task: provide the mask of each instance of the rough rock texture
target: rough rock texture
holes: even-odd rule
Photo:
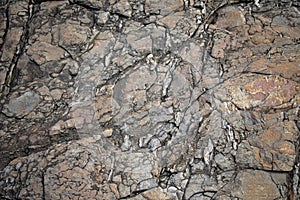
[[[198,199],[233,199],[260,200],[283,199],[295,200],[300,198],[300,180],[299,135],[300,125],[300,4],[295,0],[284,1],[256,0],[243,1],[237,0],[64,0],[57,1],[37,0],[1,0],[0,5],[0,112],[0,199],[104,199],[153,200]]]

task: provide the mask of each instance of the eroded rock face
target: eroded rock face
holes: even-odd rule
[[[0,89],[1,93],[0,134],[0,198],[8,199],[184,199],[300,199],[299,182],[299,142],[300,64],[299,59],[300,15],[298,2],[256,1],[252,2],[238,1],[151,0],[139,1],[133,0],[83,1],[79,0],[45,1],[12,1],[0,1],[0,14],[3,19],[0,23]]]

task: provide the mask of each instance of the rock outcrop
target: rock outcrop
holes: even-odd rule
[[[259,200],[286,199],[295,200],[300,198],[300,161],[299,157],[300,103],[300,5],[296,0],[286,1],[257,0],[253,1],[223,0],[65,0],[56,1],[35,0],[5,0],[0,2],[0,90],[1,94],[0,109],[0,199],[129,199],[133,200],[210,199],[236,199]]]

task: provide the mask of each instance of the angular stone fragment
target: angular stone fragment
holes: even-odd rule
[[[62,59],[64,56],[65,51],[61,48],[50,44],[45,42],[36,42],[28,48],[27,53],[36,63],[40,65],[50,61],[54,61]]]
[[[179,54],[185,61],[191,63],[197,70],[201,71],[201,70],[203,66],[203,54],[205,54],[205,50],[202,46],[202,44],[191,42],[192,43],[188,43],[183,46],[180,51]]]
[[[184,17],[185,17],[184,12],[177,12],[171,15],[167,15],[158,21],[165,25],[172,30],[173,29],[174,29],[179,21]]]
[[[38,105],[40,101],[40,96],[34,92],[30,91],[28,91],[20,96],[10,100],[8,104],[7,105],[7,114],[10,115],[14,115],[20,117],[22,117],[28,114],[35,109]]]
[[[151,53],[156,54],[156,52],[162,51],[165,50],[166,46],[166,35],[165,28],[159,26],[155,26],[151,24],[144,26],[140,24],[134,23],[129,26],[125,31],[126,35],[126,39],[128,43],[134,51],[141,52]]]
[[[93,64],[99,60],[99,59],[103,58],[110,52],[113,47],[115,40],[114,35],[111,33],[107,31],[104,31],[100,33],[95,38],[93,42],[93,46],[91,50],[83,55],[82,57],[87,63],[88,64]]]
[[[130,17],[132,13],[132,9],[131,6],[127,0],[121,0],[117,2],[113,7],[113,12],[118,13],[127,17]]]
[[[145,10],[147,14],[155,13],[156,14],[160,14],[163,16],[164,16],[174,11],[176,11],[182,9],[183,9],[183,2],[180,0],[146,0],[145,5]]]
[[[16,51],[16,47],[21,37],[23,29],[21,28],[15,27],[8,30],[6,39],[2,47],[1,52],[1,61],[8,61],[12,59]]]
[[[221,59],[225,57],[225,51],[229,48],[230,44],[230,36],[228,35],[224,35],[226,36],[218,36],[222,38],[218,38],[214,43],[214,46],[213,46],[211,55],[215,58],[221,58]]]
[[[272,173],[268,173],[263,171],[252,170],[246,170],[238,174],[237,179],[239,179],[241,184],[240,183],[240,188],[238,191],[234,191],[235,197],[242,198],[246,200],[258,199],[259,200],[280,198],[282,196],[281,195],[277,188],[276,182],[274,182],[272,176],[271,178]],[[280,187],[284,187],[283,183],[281,183]]]
[[[78,22],[69,21],[54,27],[52,30],[53,32],[53,38],[55,43],[64,48],[73,56],[81,52],[87,48],[89,43],[89,40],[92,35],[91,30],[87,27],[79,25]]]
[[[295,158],[297,154],[296,147],[292,141],[297,141],[297,131],[294,122],[285,122],[270,127],[265,130],[257,136],[250,136],[249,141],[251,146],[247,153],[245,152],[243,153],[245,146],[240,146],[238,151],[237,162],[254,167],[262,168],[264,169],[286,171],[291,171],[293,167]],[[242,157],[247,158],[246,154],[252,154],[252,160],[250,156],[249,159],[242,159]]]
[[[242,11],[235,7],[228,6],[220,11],[216,22],[216,26],[221,29],[226,29],[231,30],[231,29],[242,25],[245,24],[246,20],[244,15],[242,12]]]
[[[188,199],[191,198],[196,194],[202,194],[201,197],[207,196],[207,194],[212,195],[209,197],[213,197],[215,193],[217,193],[220,189],[226,185],[226,181],[227,182],[231,179],[233,175],[230,173],[223,173],[222,175],[224,179],[228,179],[227,180],[223,182],[224,181],[218,183],[216,178],[215,180],[214,178],[204,174],[194,174],[189,181],[185,193],[185,197],[183,197]]]

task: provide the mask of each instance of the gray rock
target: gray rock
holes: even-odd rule
[[[38,94],[31,91],[29,91],[14,99],[12,99],[10,100],[8,106],[7,104],[8,113],[6,114],[11,115],[15,115],[19,117],[22,117],[28,114],[35,109],[38,105],[40,101],[40,97]]]

